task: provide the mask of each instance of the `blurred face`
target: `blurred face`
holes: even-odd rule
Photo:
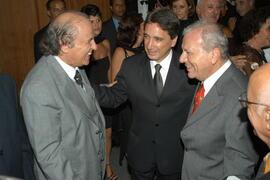
[[[211,22],[217,22],[219,18],[221,13],[222,5],[223,5],[220,0],[203,0],[199,6],[197,6],[197,9],[196,9],[198,17],[201,19],[206,19]]]
[[[172,4],[172,8],[173,12],[177,15],[178,19],[182,20],[186,20],[188,17],[189,9],[192,7],[188,6],[188,5],[186,1],[187,0],[176,0],[178,1],[174,1]]]
[[[102,27],[102,21],[100,17],[101,16],[96,15],[98,16],[89,16],[89,18],[93,28],[93,32],[95,37],[99,35],[101,33]]]
[[[270,16],[266,21],[266,23],[261,26],[259,33],[258,33],[253,37],[257,39],[255,40],[260,44],[261,48],[265,47],[269,47],[270,45]]]
[[[54,0],[56,1],[52,1],[50,5],[50,9],[47,12],[48,15],[51,20],[52,20],[66,9],[65,5],[62,1],[58,0]]]
[[[121,17],[125,14],[126,8],[125,4],[125,0],[114,0],[112,5],[111,7],[112,15],[117,18],[117,17]]]
[[[236,10],[240,16],[243,16],[249,11],[253,8],[252,5],[252,4],[251,0],[235,0],[236,4]]]
[[[204,80],[211,75],[211,68],[212,67],[211,62],[212,53],[210,51],[209,53],[204,50],[201,44],[202,41],[200,35],[200,31],[196,30],[194,30],[185,35],[183,40],[182,47],[183,51],[180,57],[180,62],[185,64],[188,73],[188,77],[191,78],[195,78],[202,82]]]
[[[88,20],[85,20],[81,21],[75,25],[78,29],[78,33],[74,42],[74,46],[72,47],[65,47],[66,54],[65,52],[64,55],[67,60],[68,64],[74,67],[80,67],[78,66],[88,65],[90,57],[89,57],[93,50],[96,50],[96,45],[94,40],[94,36],[92,24]]]
[[[263,141],[269,146],[270,145],[269,134],[270,136],[269,131],[267,128],[267,121],[264,116],[264,109],[268,107],[254,104],[248,104],[248,108],[247,111],[249,119],[254,128],[255,134]],[[250,87],[249,85],[248,90],[248,101],[255,102],[256,102],[256,99],[254,97],[254,87]]]
[[[147,25],[146,23],[144,34],[144,42],[145,50],[147,54],[150,59],[155,61],[160,62],[168,55],[172,47],[174,47],[176,43],[177,39],[177,37],[173,39],[172,40],[168,33],[168,32],[162,29],[161,28],[158,23],[148,23]]]

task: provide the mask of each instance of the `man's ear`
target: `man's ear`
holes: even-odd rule
[[[219,48],[214,48],[211,53],[212,54],[211,58],[211,62],[213,65],[217,63],[218,59],[222,58],[221,57],[221,53]]]
[[[61,53],[65,54],[68,53],[68,52],[70,48],[70,46],[68,45],[63,45],[61,42],[60,45],[60,49]]]
[[[264,114],[264,118],[266,122],[266,125],[268,126],[266,126],[269,131],[270,131],[270,109],[268,106],[266,109],[265,107]]]
[[[171,47],[174,47],[175,46],[177,42],[178,36],[176,36],[176,37],[172,39],[172,42]]]

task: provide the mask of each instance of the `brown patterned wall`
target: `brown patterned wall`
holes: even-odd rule
[[[0,13],[0,73],[8,74],[13,77],[16,81],[19,88],[20,88],[26,75],[33,66],[34,65],[33,46],[33,37],[34,33],[47,24],[49,20],[47,16],[45,5],[48,0],[1,0]],[[109,0],[66,0],[67,6],[69,9],[78,10],[84,5],[88,3],[97,4],[95,5],[99,6],[103,14],[103,18],[106,20],[110,17],[109,4]]]

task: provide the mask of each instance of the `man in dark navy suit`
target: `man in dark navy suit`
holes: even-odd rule
[[[125,0],[110,0],[110,9],[112,13],[112,17],[108,20],[103,23],[102,31],[102,35],[107,39],[109,40],[111,47],[111,53],[112,55],[116,47],[117,35],[118,28],[123,16],[124,16],[126,11],[126,7]]]
[[[51,22],[55,17],[61,13],[66,9],[66,5],[64,0],[48,0],[46,4],[47,14],[50,19]],[[34,49],[35,63],[42,57],[42,53],[40,49],[39,45],[41,41],[43,36],[47,29],[49,25],[48,23],[46,26],[41,29],[37,32],[35,33],[34,38]]]
[[[25,137],[22,131],[22,122],[21,115],[18,104],[17,99],[17,95],[15,81],[11,78],[9,76],[0,74],[0,175],[2,175],[22,178],[24,177],[23,162],[23,148],[27,144],[24,144]],[[27,167],[30,168],[31,165]]]

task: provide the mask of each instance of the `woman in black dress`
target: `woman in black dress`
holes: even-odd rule
[[[144,33],[144,26],[142,16],[136,13],[133,13],[128,15],[123,18],[118,30],[117,37],[117,48],[116,48],[112,58],[112,80],[114,80],[121,67],[122,63],[127,57],[132,56],[138,53],[142,52],[143,48],[142,45]],[[128,132],[132,122],[131,115],[131,107],[128,101],[121,105],[118,109],[119,112],[118,115],[119,126],[121,130],[120,133],[120,165],[123,159],[126,152],[126,149]]]
[[[93,30],[95,38],[95,41],[97,45],[97,49],[93,53],[91,57],[90,62],[88,66],[84,67],[87,75],[89,79],[90,83],[100,84],[101,85],[107,84],[111,81],[110,61],[111,57],[110,52],[110,44],[108,40],[101,36],[102,25],[101,13],[99,9],[96,5],[89,4],[83,7],[82,7],[81,11],[89,16],[89,19],[93,26]],[[112,110],[110,109],[102,108],[103,114],[105,115],[106,125],[106,178],[113,180],[117,179],[117,176],[114,174],[110,165],[110,156],[112,144],[112,118],[110,115]]]

